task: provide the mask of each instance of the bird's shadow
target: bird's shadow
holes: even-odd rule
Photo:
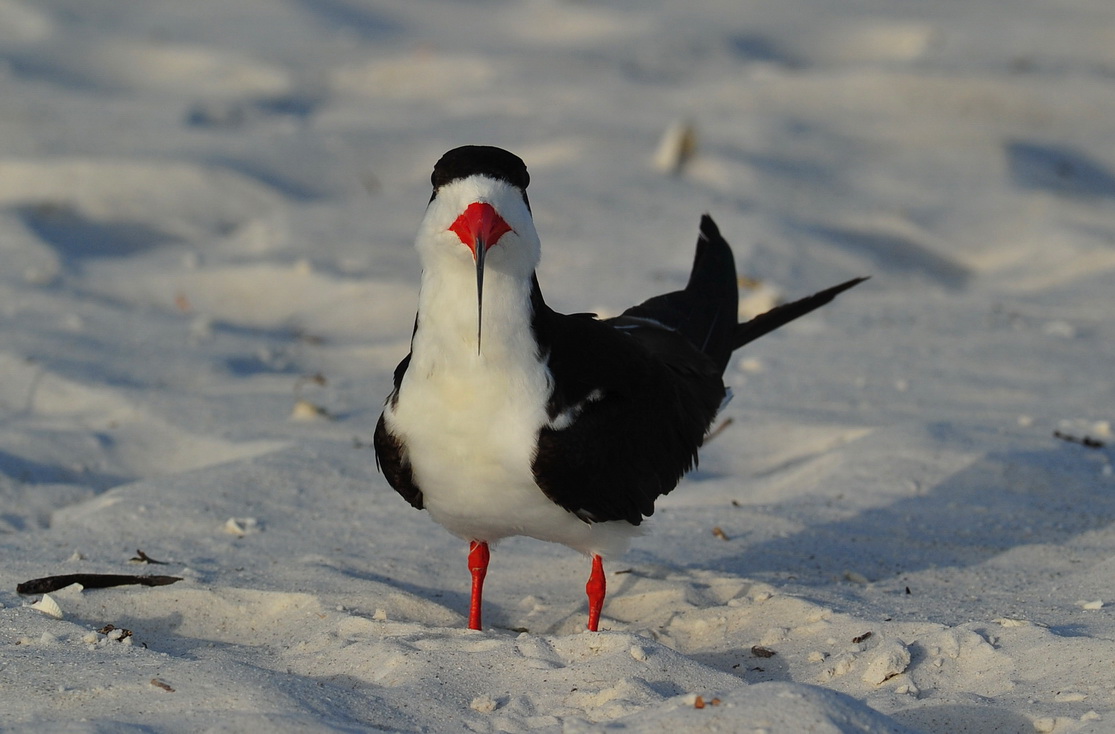
[[[18,207],[16,213],[28,229],[53,248],[68,261],[79,261],[89,258],[120,257],[136,254],[165,244],[177,241],[177,237],[147,222],[126,220],[99,221],[91,218],[75,207],[62,202],[49,202]]]
[[[793,533],[711,555],[698,561],[698,567],[753,578],[793,576],[797,585],[824,586],[852,570],[872,581],[932,568],[974,566],[1015,547],[1036,544],[1060,544],[1082,533],[1115,523],[1115,493],[1103,490],[1096,460],[1104,458],[1086,448],[1060,443],[1044,448],[992,451],[944,480],[879,507],[869,508],[840,520],[812,523]],[[788,516],[793,508],[774,507],[774,514]],[[746,506],[732,508],[745,513]]]
[[[1092,199],[1101,198],[1115,198],[1115,174],[1105,165],[1088,154],[1064,145],[1018,140],[1006,143],[1005,152],[1010,178],[1017,188],[1033,191],[1042,191],[1064,197]]]

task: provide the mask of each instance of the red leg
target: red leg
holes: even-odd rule
[[[489,546],[486,541],[474,541],[470,542],[470,551],[468,559],[469,569],[472,575],[472,589],[469,616],[469,629],[482,630],[481,617],[482,595],[484,581],[490,558]]]
[[[591,631],[598,631],[598,625],[606,591],[606,583],[601,556],[593,554],[592,563],[592,570],[586,587],[589,603],[589,611],[587,629]]]

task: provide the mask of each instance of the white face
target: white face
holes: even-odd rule
[[[540,243],[530,212],[520,191],[509,184],[480,175],[475,175],[442,186],[428,208],[419,228],[416,245],[425,268],[459,268],[474,272],[475,264],[473,252],[451,228],[472,203],[490,204],[510,228],[487,251],[484,266],[485,271],[525,280],[535,271],[540,259]]]

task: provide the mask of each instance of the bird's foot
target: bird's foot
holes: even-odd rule
[[[589,611],[587,629],[591,631],[598,631],[599,620],[606,592],[606,583],[601,556],[593,554],[592,569],[586,588],[589,602]]]
[[[469,629],[476,630],[482,629],[481,614],[483,585],[490,558],[489,545],[484,541],[471,541],[468,561],[469,569],[472,575],[472,588],[469,615]]]

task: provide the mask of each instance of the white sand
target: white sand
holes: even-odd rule
[[[1059,732],[1115,732],[1115,435],[1115,10],[1109,0],[638,2],[387,0],[0,0],[0,689],[0,729],[40,731],[420,731]],[[731,420],[624,559],[610,563],[602,633],[583,633],[587,560],[564,548],[516,538],[494,549],[483,633],[463,630],[468,590],[465,547],[387,488],[368,445],[394,366],[407,350],[419,273],[410,241],[428,196],[428,170],[444,150],[469,141],[502,145],[525,157],[545,256],[539,279],[556,309],[609,313],[685,281],[700,212],[711,211],[736,249],[740,273],[762,284],[745,302],[758,308],[865,273],[875,277],[823,310],[743,350],[729,369]],[[184,577],[177,585],[51,593],[62,613],[14,588],[29,578],[68,573],[158,573]],[[673,177],[654,167],[660,136],[683,119],[695,126],[697,151]],[[1053,437],[1053,431],[1106,443],[1098,450]],[[129,564],[138,548],[167,566]]]

